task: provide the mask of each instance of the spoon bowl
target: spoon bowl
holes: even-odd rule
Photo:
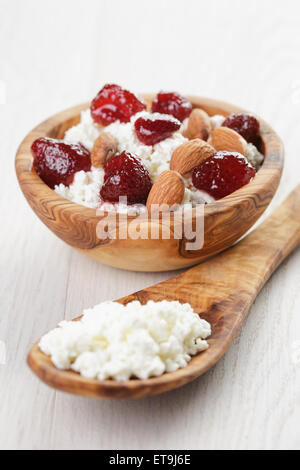
[[[228,248],[246,233],[259,218],[268,206],[276,192],[281,176],[283,166],[284,152],[281,140],[268,124],[260,119],[263,152],[265,156],[264,163],[252,182],[221,200],[205,205],[203,214],[199,215],[195,209],[190,209],[187,218],[193,227],[198,224],[200,216],[204,223],[204,238],[203,246],[192,250],[188,247],[190,242],[184,234],[176,237],[172,235],[178,232],[173,220],[169,221],[170,238],[165,240],[162,220],[153,222],[147,217],[143,224],[143,231],[159,233],[157,238],[135,239],[128,236],[124,239],[120,237],[99,239],[97,235],[97,226],[108,214],[98,215],[95,210],[77,204],[63,198],[50,189],[39,177],[32,168],[32,157],[30,149],[34,140],[40,137],[63,138],[67,129],[79,123],[81,111],[89,108],[89,103],[59,113],[41,124],[28,134],[20,146],[16,156],[16,171],[20,186],[28,202],[36,214],[49,229],[65,242],[89,257],[103,263],[119,268],[138,271],[165,271],[176,270],[192,266]],[[232,113],[245,111],[231,104],[205,98],[189,96],[194,108],[203,108],[209,115],[222,114],[226,116]],[[153,95],[143,95],[147,102],[151,102]],[[132,222],[136,217],[127,215],[127,222]],[[118,220],[114,235],[119,232],[120,224]]]
[[[143,304],[150,300],[177,300],[183,303],[189,303],[200,316],[211,324],[212,334],[208,340],[209,349],[193,357],[189,364],[184,368],[172,373],[167,373],[161,376],[144,380],[131,380],[124,382],[118,382],[111,380],[102,381],[87,379],[72,371],[58,370],[52,363],[49,357],[40,351],[37,342],[30,351],[28,357],[28,364],[35,374],[48,385],[65,392],[96,398],[123,398],[127,399],[138,398],[159,394],[179,387],[197,378],[213,367],[229,348],[258,293],[278,266],[300,242],[300,185],[279,208],[258,228],[236,245],[218,256],[173,278],[123,298],[118,301],[125,304],[137,299]]]

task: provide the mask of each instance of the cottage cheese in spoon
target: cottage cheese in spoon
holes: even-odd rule
[[[176,301],[170,302],[165,300],[160,302],[149,301],[145,306],[136,300],[124,306],[116,302],[105,302],[83,312],[83,317],[78,321],[60,322],[59,327],[46,334],[41,340],[39,346],[44,353],[50,356],[54,365],[59,369],[76,371],[86,378],[103,380],[108,379],[113,379],[117,381],[125,381],[131,378],[145,379],[175,371],[186,366],[193,356],[208,348],[207,338],[211,335],[211,325],[197,315],[189,304],[181,304]]]

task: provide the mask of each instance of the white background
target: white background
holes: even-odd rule
[[[286,146],[286,166],[281,186],[272,207],[278,204],[300,180],[300,157],[299,121],[300,109],[300,19],[299,0],[250,0],[181,1],[175,0],[42,0],[0,0],[0,153],[1,163],[0,238],[0,339],[7,344],[7,365],[0,365],[0,448],[31,449],[128,449],[169,448],[226,449],[254,448],[263,449],[300,448],[300,341],[299,249],[284,263],[258,297],[241,332],[228,353],[213,370],[192,384],[163,396],[133,402],[96,401],[56,393],[38,381],[27,368],[25,358],[30,345],[41,335],[64,318],[72,318],[84,308],[104,300],[117,298],[166,278],[173,274],[144,274],[124,272],[98,264],[73,250],[58,239],[43,225],[29,208],[18,187],[14,171],[14,155],[19,143],[30,129],[52,114],[92,98],[106,82],[116,82],[137,92],[149,92],[167,89],[212,97],[235,103],[261,115],[279,132]]]

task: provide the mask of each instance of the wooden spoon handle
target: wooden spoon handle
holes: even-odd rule
[[[261,256],[261,264],[267,268],[267,274],[271,275],[280,264],[300,243],[300,184],[278,208],[274,211],[272,215],[262,223],[260,227],[248,236],[242,243],[241,249],[245,252],[248,248],[250,257],[253,251]]]
[[[197,267],[193,268],[185,273],[187,277],[194,280],[198,273],[201,278],[203,275],[219,280],[221,286],[222,280],[230,285],[233,291],[242,289],[244,293],[248,293],[252,297],[256,295],[279,265],[300,243],[300,184],[274,212],[270,217],[266,220],[255,230],[239,243],[222,254]],[[199,283],[203,279],[198,279]]]
[[[101,382],[83,377],[78,374],[57,370],[46,355],[40,351],[37,342],[28,355],[28,363],[31,368],[43,381],[57,389],[72,393],[94,397],[119,398],[138,398],[162,393],[188,383],[207,371],[224,355],[237,333],[257,293],[277,267],[300,242],[300,185],[277,210],[258,228],[238,244],[225,252],[179,275],[161,283],[118,300],[124,304],[137,299],[144,303],[149,300],[178,300],[182,303],[189,302],[196,311],[212,325],[212,335],[209,341],[210,347],[205,353],[195,356],[187,367],[170,374],[146,380],[133,380],[123,383],[108,381]]]

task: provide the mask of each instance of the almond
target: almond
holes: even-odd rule
[[[211,157],[215,154],[215,149],[210,145],[206,142],[200,139],[195,139],[184,143],[176,149],[173,153],[171,158],[170,165],[171,170],[177,171],[179,174],[183,175],[189,172],[206,160]]]
[[[189,118],[187,130],[182,134],[190,140],[194,139],[199,138],[205,141],[207,141],[211,132],[212,128],[210,118],[208,114],[204,110],[200,109],[194,109]]]
[[[147,199],[147,203],[146,205],[149,212],[153,204],[160,205],[164,204],[170,207],[176,204],[181,204],[183,200],[185,191],[185,187],[184,182],[180,174],[171,170],[167,170],[161,173],[153,185]]]
[[[213,130],[212,135],[212,139],[211,143],[214,148],[218,151],[222,151],[237,152],[245,156],[247,153],[248,144],[244,138],[232,129],[225,127],[220,127]]]
[[[106,160],[115,154],[117,150],[117,141],[114,136],[109,133],[102,133],[96,140],[94,144],[93,148],[91,152],[91,161],[93,166],[97,168],[104,166]]]

